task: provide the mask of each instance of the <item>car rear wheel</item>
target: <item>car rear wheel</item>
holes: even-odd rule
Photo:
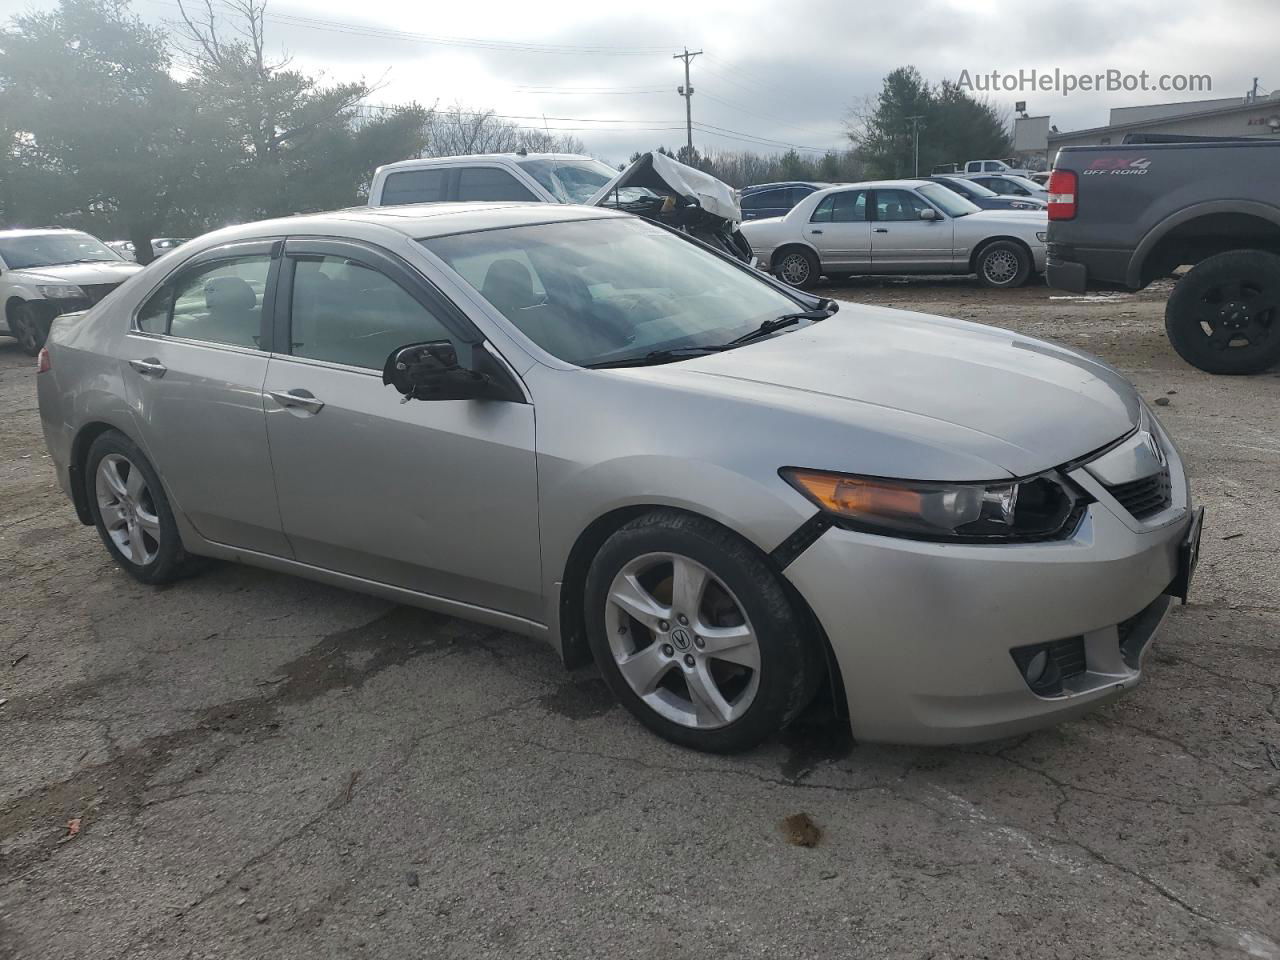
[[[139,448],[121,433],[110,429],[94,440],[87,456],[84,475],[92,517],[103,542],[116,561],[135,578],[144,583],[155,584],[170,582],[188,574],[193,568],[192,558],[184,551],[176,524],[159,478]]]
[[[31,356],[36,356],[47,338],[49,325],[42,312],[32,303],[24,302],[13,307],[10,316],[11,331],[23,350]]]
[[[1244,250],[1223,253],[1205,259],[1178,281],[1167,303],[1165,315],[1166,332],[1176,352],[1190,364],[1213,374],[1240,375],[1261,372],[1280,362],[1280,256],[1261,251]]]
[[[996,241],[983,248],[978,255],[976,263],[976,272],[981,282],[988,287],[997,288],[1007,288],[1020,286],[1025,283],[1031,271],[1032,263],[1029,253],[1018,244],[1011,241]]]
[[[821,273],[820,263],[814,255],[805,249],[794,248],[783,252],[777,260],[774,271],[777,278],[791,286],[803,289],[809,289],[816,285]]]
[[[659,510],[630,522],[605,542],[590,569],[585,593],[587,625],[593,655],[611,689],[629,711],[656,733],[680,745],[709,752],[730,752],[749,748],[785,727],[813,699],[822,675],[822,658],[804,618],[798,615],[777,576],[751,546],[709,520],[680,512]]]

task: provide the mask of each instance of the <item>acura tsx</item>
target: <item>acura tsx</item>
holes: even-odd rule
[[[58,318],[39,360],[38,401],[51,458],[82,522],[95,525],[114,562],[146,584],[187,576],[197,557],[214,557],[285,571],[506,628],[548,641],[570,666],[594,661],[622,704],[656,733],[710,752],[745,749],[782,728],[825,689],[860,739],[939,744],[1004,736],[1075,715],[1138,684],[1145,653],[1174,596],[1186,597],[1200,524],[1176,445],[1130,385],[1104,362],[1062,347],[968,322],[835,303],[800,292],[665,226],[606,209],[519,203],[410,205],[290,218],[215,231],[152,264],[91,310]]]

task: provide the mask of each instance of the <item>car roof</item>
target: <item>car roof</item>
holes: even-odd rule
[[[358,235],[362,226],[394,231],[414,240],[460,233],[546,223],[622,218],[630,215],[615,210],[599,207],[532,202],[454,202],[349,208],[328,212],[293,216],[224,228],[184,244],[204,248],[261,237]]]
[[[756,191],[789,187],[796,187],[811,186],[817,189],[821,189],[834,185],[830,182],[810,181],[783,181],[778,182],[750,185],[742,188],[741,192],[745,194],[749,191]]]
[[[31,236],[40,236],[52,234],[84,234],[84,231],[71,228],[53,227],[46,228],[31,228],[0,230],[0,238],[17,238]]]
[[[931,181],[927,178],[918,179],[902,179],[854,182],[838,184],[825,188],[821,192],[852,189],[910,189],[925,185]]]
[[[500,161],[511,162],[531,160],[588,161],[594,159],[586,155],[562,153],[492,153],[428,158],[413,158],[379,166],[376,172],[421,168],[444,164],[471,163],[482,161]]]

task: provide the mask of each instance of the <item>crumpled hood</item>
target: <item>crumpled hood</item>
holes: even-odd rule
[[[7,275],[11,282],[26,282],[34,284],[88,284],[121,283],[144,268],[139,264],[123,261],[106,261],[98,263],[67,264],[12,270]]]
[[[840,421],[902,437],[912,434],[971,456],[976,455],[1015,476],[1024,476],[1067,463],[1106,445],[1129,432],[1140,419],[1140,399],[1132,387],[1117,371],[1094,357],[996,328],[909,312],[847,304],[837,315],[814,325],[729,351],[651,369],[663,378],[705,391],[716,380],[730,393],[751,396],[756,403],[779,403],[826,419]]]

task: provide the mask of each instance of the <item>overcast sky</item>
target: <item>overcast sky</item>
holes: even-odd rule
[[[719,129],[694,129],[699,150],[779,150],[790,144],[820,150],[848,145],[842,131],[851,107],[878,91],[885,72],[912,63],[932,82],[999,70],[1120,71],[1211,75],[1211,93],[1001,93],[990,98],[1004,109],[1023,98],[1032,114],[1049,114],[1060,130],[1102,125],[1113,106],[1242,95],[1258,75],[1261,90],[1280,89],[1275,43],[1280,33],[1280,0],[1032,0],[790,0],[646,0],[642,3],[475,0],[452,2],[272,0],[268,9],[268,40],[302,67],[340,81],[359,78],[383,84],[374,99],[386,103],[414,100],[494,109],[521,124],[571,131],[585,142],[589,152],[616,163],[634,151],[684,143],[684,102],[676,93],[684,68],[672,55],[687,47],[706,52],[693,61],[694,121]],[[157,23],[177,16],[176,0],[133,0],[137,14]],[[44,0],[0,0],[0,17],[54,5]]]

